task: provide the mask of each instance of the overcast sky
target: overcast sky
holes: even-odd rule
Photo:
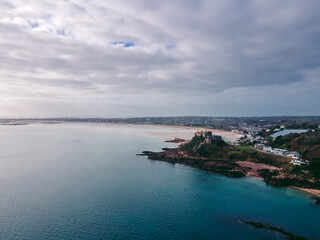
[[[167,116],[190,115],[233,116],[301,115],[320,115],[320,1],[246,0],[109,0],[0,0],[0,117],[55,117],[68,116],[91,117]]]

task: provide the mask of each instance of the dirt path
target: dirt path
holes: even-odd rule
[[[258,170],[261,169],[277,170],[281,170],[279,168],[265,164],[259,163],[248,162],[242,161],[235,162],[242,167],[245,167],[249,169],[248,171],[247,169],[247,176],[253,177],[257,177],[261,178],[258,173]]]

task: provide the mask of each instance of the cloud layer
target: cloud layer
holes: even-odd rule
[[[0,116],[101,116],[105,117],[118,116],[203,115],[227,115],[231,116],[264,115],[320,115],[320,5],[315,1],[283,1],[181,0],[150,1],[146,0],[119,0],[115,1],[93,0],[46,1],[42,0],[5,0],[0,3]]]

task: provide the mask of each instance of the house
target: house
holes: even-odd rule
[[[258,143],[259,144],[255,144],[254,147],[255,148],[257,149],[264,150],[262,149],[266,146],[264,144]]]
[[[274,148],[273,151],[274,154],[283,156],[288,154],[288,151],[284,149]]]
[[[296,165],[300,165],[298,166],[303,165],[309,165],[309,161],[308,160],[304,160],[300,159],[299,160],[295,159],[291,161],[291,164]]]
[[[264,146],[262,149],[263,151],[268,152],[272,152],[272,147],[268,146]]]
[[[301,165],[301,161],[299,160],[293,160],[290,162],[294,165]]]
[[[289,157],[293,158],[294,159],[298,159],[296,160],[300,159],[300,154],[296,152],[290,152],[286,155]]]

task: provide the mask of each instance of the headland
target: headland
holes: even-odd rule
[[[197,168],[209,172],[214,173],[233,178],[252,177],[262,178],[268,184],[278,186],[291,186],[309,193],[313,195],[318,203],[320,198],[320,181],[316,172],[311,169],[309,165],[298,166],[292,165],[292,159],[287,156],[273,154],[261,151],[249,145],[233,145],[228,143],[219,135],[212,134],[212,131],[206,130],[196,132],[191,140],[184,140],[180,138],[175,138],[169,142],[179,143],[180,145],[174,148],[163,148],[161,152],[144,151],[143,154],[149,157],[147,159],[163,161],[174,164],[181,164]]]

